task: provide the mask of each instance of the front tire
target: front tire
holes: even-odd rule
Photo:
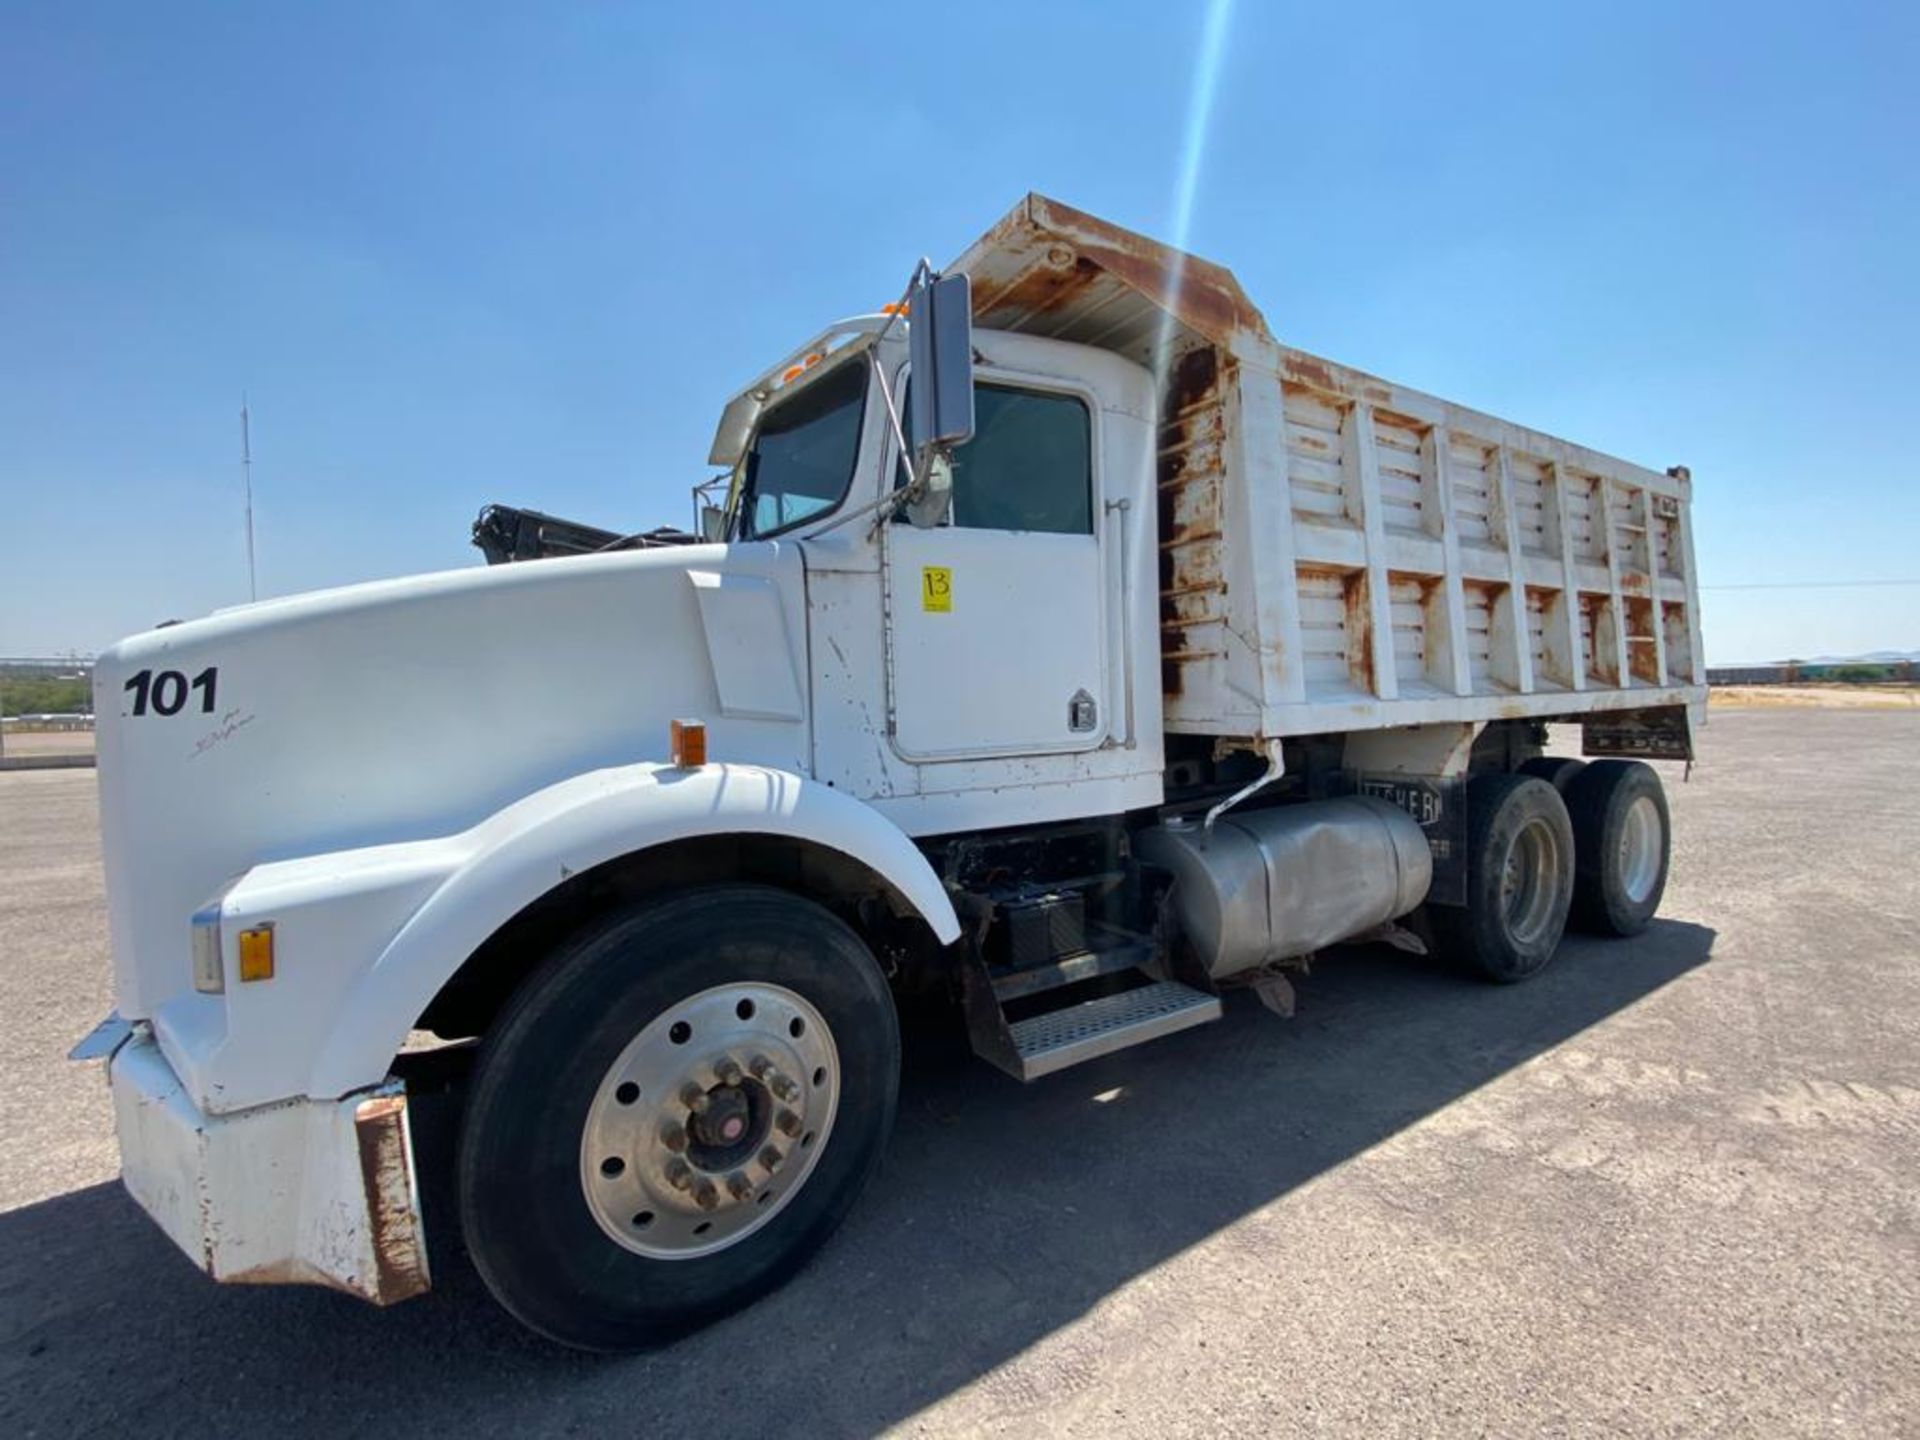
[[[1635,936],[1646,929],[1662,901],[1670,860],[1670,816],[1660,779],[1651,767],[1639,761],[1599,760],[1587,766],[1568,788],[1566,798],[1574,829],[1576,859],[1573,922],[1584,930],[1617,937]]]
[[[1550,782],[1533,776],[1492,773],[1474,777],[1468,784],[1467,904],[1431,907],[1436,936],[1444,953],[1475,973],[1498,983],[1513,983],[1537,973],[1551,959],[1563,935],[1572,895],[1575,846],[1566,805]]]
[[[489,1290],[521,1322],[561,1343],[602,1352],[634,1349],[673,1337],[743,1306],[784,1282],[835,1229],[873,1173],[897,1106],[899,1039],[890,993],[868,949],[849,927],[818,905],[774,888],[729,884],[647,899],[573,938],[514,998],[481,1047],[463,1125],[457,1184],[466,1243]]]

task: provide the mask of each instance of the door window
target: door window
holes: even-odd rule
[[[1075,396],[982,383],[975,386],[975,434],[953,452],[953,525],[964,528],[1068,534],[1092,534],[1091,420],[1087,405]]]

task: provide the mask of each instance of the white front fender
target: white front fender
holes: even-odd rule
[[[414,1021],[461,964],[515,914],[570,877],[622,856],[683,839],[722,834],[760,834],[798,838],[844,854],[877,873],[923,918],[943,945],[961,933],[951,901],[927,860],[902,831],[870,807],[827,786],[786,771],[747,765],[714,764],[694,769],[639,765],[592,772],[530,795],[457,838],[467,856],[414,914],[349,993],[312,1071],[307,1094],[336,1096],[381,1080]]]

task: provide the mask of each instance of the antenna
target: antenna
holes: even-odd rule
[[[253,504],[251,480],[250,421],[246,395],[243,391],[243,402],[240,414],[242,446],[242,461],[245,498],[246,538],[250,600],[257,600],[257,581],[255,561]]]

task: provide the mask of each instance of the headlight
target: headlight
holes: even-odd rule
[[[221,926],[222,902],[217,898],[194,913],[191,923],[194,988],[201,993],[219,994],[224,992],[223,944]]]

